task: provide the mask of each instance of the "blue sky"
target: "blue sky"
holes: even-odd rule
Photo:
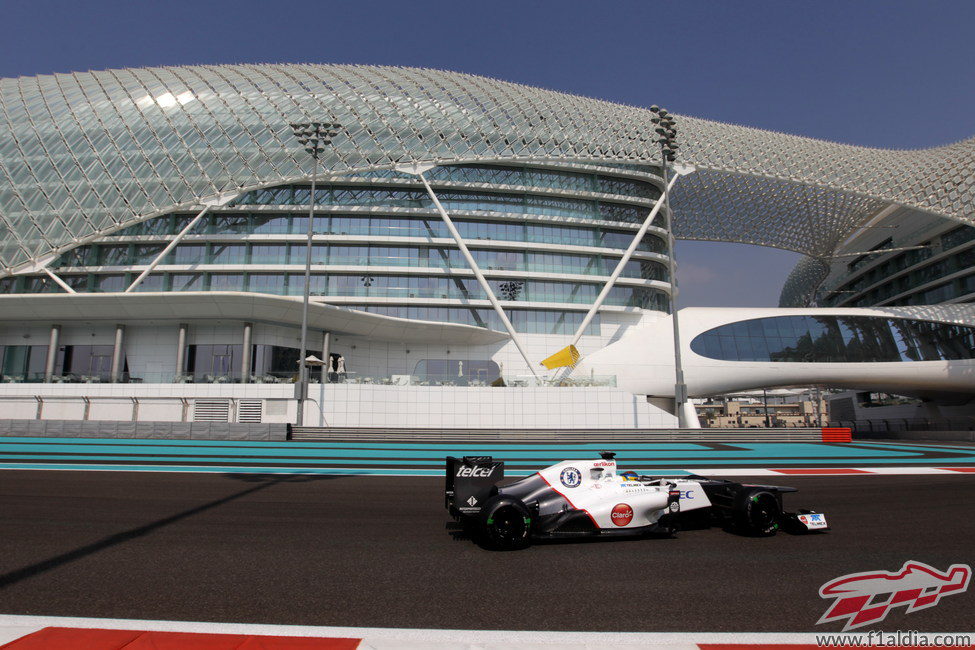
[[[591,2],[562,1],[423,2],[230,1],[7,0],[0,4],[5,36],[0,42],[0,77],[119,67],[235,62],[327,62],[405,65],[456,70],[635,105],[660,104],[677,113],[859,145],[889,148],[920,148],[975,136],[975,3],[970,0],[911,2],[901,0],[737,1]],[[775,306],[782,281],[798,257],[790,253],[737,245],[683,242],[678,246],[682,305]]]

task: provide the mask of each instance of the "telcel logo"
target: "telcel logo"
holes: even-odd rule
[[[475,467],[461,466],[458,470],[456,474],[457,477],[490,477],[493,472],[493,467]]]

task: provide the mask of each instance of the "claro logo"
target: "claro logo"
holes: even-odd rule
[[[611,515],[611,519],[614,525],[622,527],[627,525],[632,521],[634,513],[632,509],[628,504],[620,503],[613,508]]]
[[[490,477],[493,473],[494,469],[493,466],[473,467],[461,466],[456,473],[455,477]]]

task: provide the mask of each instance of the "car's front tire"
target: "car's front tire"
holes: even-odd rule
[[[480,540],[484,546],[496,550],[516,550],[525,548],[531,544],[531,513],[522,501],[514,498],[501,495],[492,498],[486,503],[479,514]]]
[[[736,531],[746,535],[766,537],[775,535],[779,527],[781,512],[777,495],[770,491],[762,488],[743,488],[737,493],[732,514],[732,523]]]

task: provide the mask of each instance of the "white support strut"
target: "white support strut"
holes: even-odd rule
[[[62,279],[45,266],[42,270],[56,283],[67,292],[73,294],[77,292]]]
[[[427,170],[420,166],[410,167],[396,168],[418,176],[422,182],[447,228],[485,293],[527,365],[533,376],[537,379],[538,375],[518,335],[466,245],[462,237],[438,199],[424,175]]]
[[[661,196],[657,200],[654,206],[646,218],[608,280],[585,316],[574,336],[570,345],[576,345],[615,284],[623,269],[629,260],[660,210],[665,203],[665,197],[671,190],[679,177],[676,173]],[[671,290],[673,291],[673,278],[671,278]]]
[[[145,278],[157,267],[166,256],[200,220],[209,211],[212,206],[208,205],[195,216],[153,260],[149,265],[131,284],[125,291],[125,293],[131,292],[140,285]]]

